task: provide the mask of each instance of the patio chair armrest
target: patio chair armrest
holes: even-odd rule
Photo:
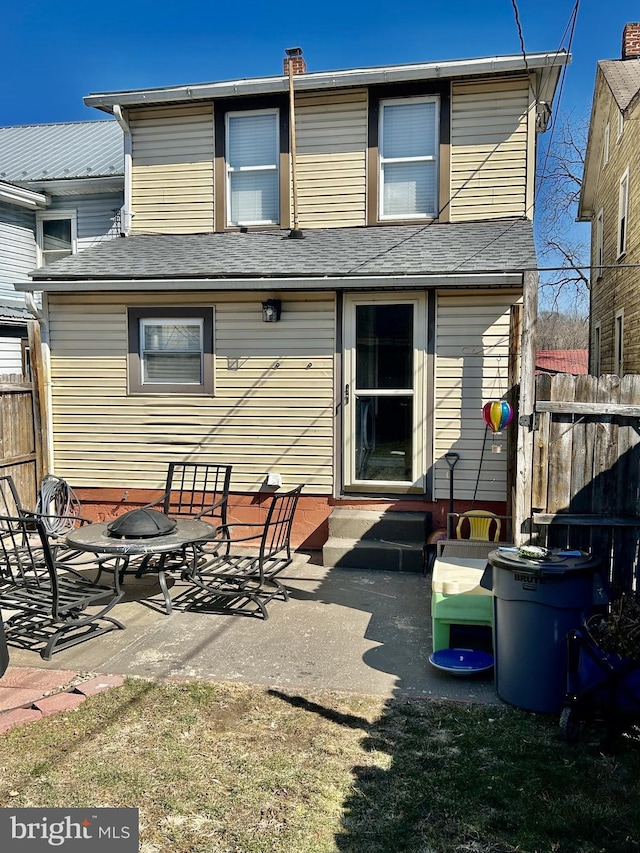
[[[217,501],[208,506],[193,516],[194,520],[199,520],[208,515],[212,515],[213,511],[219,508],[224,505],[227,501],[227,497],[223,496]]]

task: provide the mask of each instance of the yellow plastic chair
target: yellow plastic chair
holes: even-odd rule
[[[477,509],[479,510],[471,510],[460,514],[458,523],[456,527],[456,539],[471,539],[487,541],[498,541],[501,530],[501,520],[497,515],[490,511]],[[469,532],[468,536],[465,534],[467,526]]]

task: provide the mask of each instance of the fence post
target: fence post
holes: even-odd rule
[[[36,481],[38,485],[46,474],[51,472],[47,471],[50,455],[50,439],[48,427],[47,404],[45,389],[45,368],[43,356],[40,324],[36,321],[28,323],[28,332],[32,381],[34,433],[36,456]]]
[[[523,278],[523,301],[521,357],[519,416],[517,428],[517,447],[514,520],[514,542],[519,545],[528,540],[531,526],[531,512],[533,449],[534,436],[533,429],[533,419],[535,404],[535,370],[536,330],[538,291],[538,271],[525,271]]]

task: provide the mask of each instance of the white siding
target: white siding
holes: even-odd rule
[[[52,365],[52,397],[56,472],[78,486],[158,488],[162,485],[168,460],[197,458],[234,465],[232,489],[255,491],[262,485],[267,472],[281,473],[285,488],[304,482],[309,493],[331,494],[333,483],[333,367],[335,312],[332,294],[288,294],[283,300],[281,322],[265,325],[261,318],[261,294],[179,294],[172,304],[215,304],[215,397],[171,395],[127,396],[126,333],[126,305],[115,296],[49,296]],[[171,299],[151,295],[127,299],[127,306],[171,304]]]
[[[439,293],[437,303],[435,391],[435,498],[443,500],[449,497],[448,467],[443,455],[450,450],[460,453],[460,460],[455,469],[455,496],[460,499],[473,500],[481,459],[482,465],[476,499],[481,500],[504,500],[506,496],[506,434],[502,435],[502,453],[491,452],[492,432],[486,432],[481,409],[486,402],[500,399],[508,389],[508,365],[510,306],[519,301],[519,293],[497,291],[493,293]]]
[[[213,176],[214,148],[213,105],[209,104],[132,110],[128,116],[132,132],[132,205],[134,214],[132,230],[138,232],[173,233],[210,232],[214,226],[214,180]]]
[[[453,83],[452,90],[451,131],[451,194],[450,219],[456,221],[526,215],[532,219],[533,211],[527,209],[527,167],[529,94],[528,81],[524,77],[489,81]]]
[[[3,205],[0,209],[0,301],[8,301],[24,306],[24,295],[16,292],[13,286],[13,282],[28,279],[28,273],[37,266],[37,257],[35,237],[35,217],[33,213],[19,207],[11,205]]]
[[[123,193],[118,193],[110,194],[67,196],[54,197],[47,211],[59,210],[76,210],[77,222],[78,252],[104,241],[118,236],[117,216],[123,203]]]
[[[367,93],[364,89],[347,92],[303,94],[296,97],[296,136],[299,210],[301,227],[357,226],[366,224]]]
[[[20,338],[4,337],[0,337],[0,379],[3,375],[10,374],[22,374],[22,346]]]

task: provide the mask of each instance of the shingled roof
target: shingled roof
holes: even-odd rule
[[[35,282],[44,280],[191,279],[398,276],[462,273],[516,272],[537,267],[532,222],[519,218],[467,223],[376,227],[308,229],[303,240],[288,239],[288,231],[279,230],[178,235],[171,234],[137,235],[105,242],[30,273]]]
[[[628,108],[634,98],[640,92],[640,59],[628,59],[624,60],[601,60],[598,64],[607,82],[618,107],[623,112]]]

